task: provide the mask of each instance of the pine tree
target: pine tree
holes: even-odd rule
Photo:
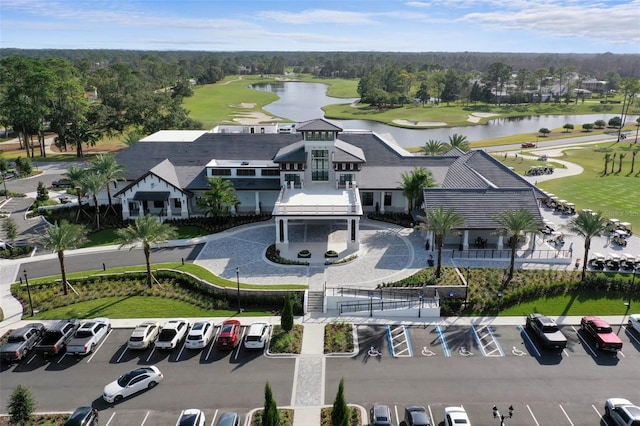
[[[38,184],[37,189],[36,201],[41,202],[48,200],[49,198],[48,192],[43,182],[39,180]]]
[[[35,408],[36,403],[29,388],[21,385],[18,385],[14,390],[10,398],[8,406],[8,411],[10,418],[10,424],[23,425],[28,423],[31,419],[32,414]]]
[[[12,217],[8,216],[4,218],[2,225],[2,230],[5,234],[6,237],[9,242],[14,242],[18,235],[18,229],[15,221]]]
[[[281,326],[284,331],[288,333],[293,329],[294,321],[292,300],[291,300],[289,292],[287,292],[285,297],[283,310],[281,316]]]
[[[279,414],[276,402],[273,397],[272,391],[268,381],[265,386],[265,401],[263,414],[262,419],[262,426],[279,426],[280,421]]]
[[[339,386],[338,391],[335,398],[331,414],[331,418],[332,426],[349,426],[349,409],[346,402],[344,394],[344,380],[342,377]]]

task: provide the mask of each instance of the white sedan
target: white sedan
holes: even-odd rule
[[[633,314],[629,316],[628,326],[630,327],[638,333],[640,333],[640,314]]]
[[[124,398],[144,390],[153,388],[163,379],[163,375],[157,367],[152,366],[142,367],[130,371],[122,375],[115,381],[105,386],[103,393],[103,399],[109,403],[119,402]]]
[[[215,329],[214,322],[210,320],[204,320],[202,321],[198,321],[194,323],[189,332],[186,339],[185,347],[189,349],[200,349],[205,347],[209,344],[213,337],[214,329]]]

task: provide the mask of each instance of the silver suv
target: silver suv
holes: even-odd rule
[[[606,401],[605,410],[606,415],[618,426],[640,426],[640,408],[624,398],[611,398]]]

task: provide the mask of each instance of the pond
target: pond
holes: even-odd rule
[[[618,114],[563,115],[534,116],[510,118],[502,118],[489,121],[487,125],[481,125],[462,127],[424,129],[408,129],[391,126],[373,121],[363,120],[328,120],[345,129],[362,129],[371,130],[381,135],[391,135],[399,145],[406,148],[423,146],[429,139],[448,141],[450,135],[457,133],[466,136],[469,141],[475,141],[525,133],[536,133],[541,128],[545,127],[550,129],[562,127],[565,123],[574,123],[578,128],[580,124],[603,120],[607,121]],[[323,117],[322,107],[331,104],[356,102],[357,98],[348,99],[334,98],[326,95],[328,86],[320,83],[286,82],[268,83],[251,85],[253,89],[271,92],[279,96],[278,100],[264,107],[264,109],[274,115],[299,122]],[[638,117],[630,116],[626,122],[633,121]]]

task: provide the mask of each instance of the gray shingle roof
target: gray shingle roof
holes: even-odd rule
[[[341,132],[343,129],[323,119],[315,119],[300,124],[297,128],[298,131],[334,131]]]
[[[456,189],[428,188],[423,190],[426,209],[440,208],[447,209],[452,208],[458,213],[464,216],[466,222],[460,229],[496,229],[500,227],[495,219],[499,213],[510,210],[526,209],[532,213],[537,220],[543,221],[540,212],[533,188],[516,188]],[[419,215],[425,215],[424,211]]]
[[[361,162],[359,163],[366,162],[366,158],[363,150],[359,147],[352,145],[341,140],[335,140],[334,146],[338,149],[335,152],[334,161]]]
[[[297,142],[284,147],[280,148],[272,160],[277,163],[284,162],[304,162],[306,158],[306,154],[304,148],[305,140],[301,140]]]
[[[150,172],[163,179],[175,187],[182,188],[181,182],[179,182],[175,169],[172,163],[167,159],[164,160],[152,168]]]

